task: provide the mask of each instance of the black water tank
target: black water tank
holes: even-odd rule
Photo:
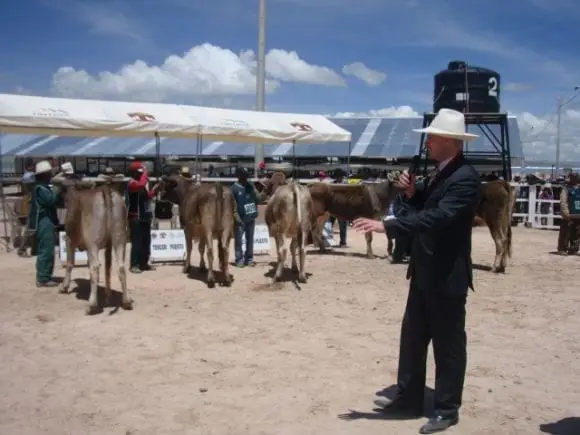
[[[436,114],[440,108],[448,108],[471,113],[500,113],[500,75],[496,72],[486,68],[471,66],[462,61],[453,61],[448,64],[448,69],[441,71],[434,76],[434,97],[433,110]]]

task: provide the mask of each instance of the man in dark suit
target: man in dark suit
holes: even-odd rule
[[[434,414],[420,430],[422,434],[440,432],[457,423],[461,404],[466,365],[465,307],[468,289],[472,287],[471,243],[472,223],[481,193],[480,178],[475,170],[465,159],[462,153],[463,142],[475,139],[476,135],[466,133],[463,113],[448,109],[441,109],[429,127],[417,131],[427,133],[426,144],[430,157],[439,162],[437,169],[425,180],[415,183],[414,176],[404,172],[399,179],[399,187],[404,190],[403,208],[397,218],[381,222],[365,219],[356,220],[353,227],[362,232],[390,232],[413,235],[414,239],[407,277],[410,281],[410,289],[402,325],[398,377],[398,393],[392,401],[379,400],[374,402],[390,414],[409,413],[422,416],[428,345],[432,340],[436,367]]]

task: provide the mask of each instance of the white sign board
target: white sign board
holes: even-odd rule
[[[59,232],[59,257],[61,262],[64,263],[67,261],[67,253],[65,237],[65,232]],[[75,265],[88,264],[88,256],[86,251],[81,251],[77,249],[74,257]]]
[[[185,255],[185,239],[183,229],[175,229],[173,230],[151,230],[151,260],[155,262],[174,261],[181,261]],[[255,225],[254,240],[254,254],[268,254],[270,251],[270,239],[267,225],[261,224]],[[61,262],[66,262],[66,251],[65,232],[59,232],[59,253]],[[88,264],[88,257],[86,251],[81,251],[77,250],[75,254],[75,264]],[[245,236],[242,241],[245,246]]]
[[[152,230],[151,235],[151,260],[155,262],[174,261],[179,261],[183,259],[185,255],[185,239],[183,229],[176,229],[174,230]],[[267,225],[259,224],[255,226],[254,237],[254,254],[268,254],[270,251],[270,239]],[[243,237],[242,242],[245,246],[245,237]]]
[[[254,254],[269,254],[270,250],[270,238],[268,229],[267,225],[263,224],[256,224],[254,232]],[[245,247],[245,234],[242,238],[242,243]]]
[[[185,239],[183,230],[179,229],[174,230],[151,230],[151,260],[159,262],[168,261],[178,261],[183,260],[185,253]]]

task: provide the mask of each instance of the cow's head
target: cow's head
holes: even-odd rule
[[[94,189],[96,186],[95,180],[87,180],[76,177],[66,177],[61,174],[59,174],[52,178],[51,183],[60,189],[61,194],[60,196],[61,200],[58,204],[59,207],[67,207],[70,202],[71,196],[77,191]]]
[[[159,183],[159,187],[160,199],[163,201],[168,201],[178,205],[180,205],[189,189],[192,187],[192,180],[179,175],[170,175],[168,176],[163,176]]]
[[[398,177],[392,177],[383,182],[375,184],[370,185],[371,188],[374,189],[380,204],[381,210],[386,210],[394,200],[398,194],[405,190],[398,184]]]
[[[287,177],[283,172],[279,171],[274,173],[273,173],[271,177],[263,182],[264,188],[263,190],[268,198],[272,196],[279,187],[287,183]]]

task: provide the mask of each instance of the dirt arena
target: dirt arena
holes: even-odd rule
[[[407,292],[404,265],[390,265],[386,259],[369,260],[359,255],[364,252],[363,238],[350,232],[350,248],[328,256],[313,253],[306,258],[310,281],[298,288],[290,282],[277,289],[264,286],[274,255],[258,257],[256,268],[234,269],[234,287],[210,289],[198,280],[186,278],[175,265],[159,266],[156,271],[127,277],[136,309],[85,317],[88,269],[81,267],[72,271],[79,294],[59,295],[56,289],[35,289],[33,259],[20,259],[13,253],[0,253],[0,394],[0,434],[145,435],[322,435],[415,434],[424,420],[388,421],[373,412],[372,399],[395,381],[400,324]],[[475,272],[476,291],[470,294],[468,305],[469,362],[460,424],[447,432],[451,434],[580,434],[579,257],[561,257],[550,254],[555,248],[557,233],[517,228],[514,234],[514,257],[506,275],[495,275],[482,269]],[[490,266],[494,247],[486,228],[475,228],[473,262]],[[386,242],[383,237],[374,242],[376,254],[386,253]],[[433,363],[430,359],[429,386],[433,381]],[[57,267],[56,276],[63,277],[63,268]]]

